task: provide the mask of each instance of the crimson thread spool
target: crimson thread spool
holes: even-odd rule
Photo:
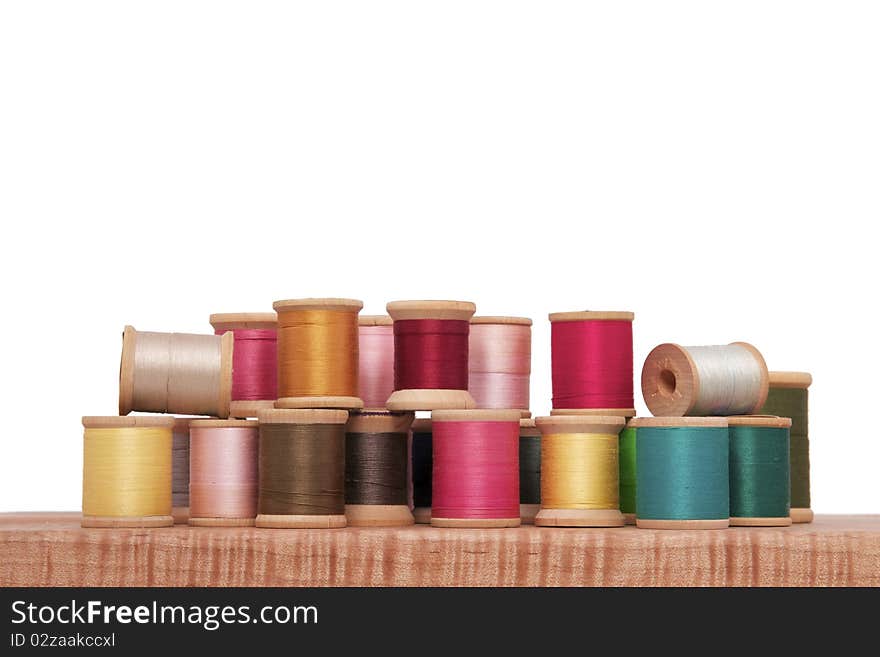
[[[234,420],[193,420],[190,425],[190,508],[189,525],[194,526],[216,526],[236,527],[253,525],[257,510],[259,423],[255,420]]]
[[[278,398],[274,406],[279,409],[355,409],[364,407],[358,391],[359,336],[358,331],[358,314],[363,305],[360,300],[333,298],[309,298],[277,301],[272,305],[278,316]]]
[[[387,400],[394,391],[394,341],[393,320],[388,315],[363,315],[358,317],[359,331],[359,393],[366,408],[384,408]]]
[[[535,525],[555,527],[615,527],[624,525],[624,519],[619,509],[619,471],[618,448],[619,434],[625,423],[624,418],[616,416],[557,415],[536,418],[536,424],[541,432],[541,509],[535,519]]]
[[[405,411],[472,408],[476,405],[468,390],[468,358],[469,322],[476,309],[474,303],[459,301],[395,301],[387,304],[387,310],[394,321],[395,377],[395,391],[388,399],[386,405],[388,409]]]
[[[519,460],[520,501],[520,516],[522,524],[534,524],[535,517],[540,510],[541,494],[541,432],[537,427],[534,419],[520,419]]]
[[[521,524],[519,504],[519,428],[520,414],[518,410],[438,410],[432,412],[433,465],[431,526],[441,527],[484,528],[514,527]]]
[[[193,418],[175,418],[172,433],[172,514],[176,524],[187,524],[189,516],[189,485],[190,449],[189,426]]]
[[[621,311],[585,311],[550,313],[553,410],[562,409],[600,411],[606,416],[634,417],[632,324],[634,313]]]
[[[232,384],[230,410],[230,416],[237,418],[256,418],[259,410],[272,408],[277,395],[277,320],[276,313],[222,313],[212,314],[209,320],[217,336],[232,332],[234,343]]]
[[[413,514],[417,524],[430,524],[431,518],[432,492],[433,448],[432,421],[428,418],[416,418],[411,425],[411,443],[410,447],[411,459],[411,470],[413,505]]]
[[[190,415],[214,416],[225,418],[229,416],[232,382],[233,354],[233,335],[224,336],[136,331],[132,326],[126,326],[123,333],[123,342],[120,367],[119,414],[126,415],[133,411]]]
[[[344,491],[345,483],[345,427],[348,417],[348,411],[325,409],[271,409],[260,412],[258,515],[255,522],[256,527],[273,528],[338,528],[346,526]]]
[[[415,524],[407,499],[407,436],[413,417],[413,413],[378,410],[365,410],[351,412],[346,427],[345,473],[345,513],[348,526],[403,526]]]
[[[114,416],[108,417],[92,416],[81,418],[84,430],[82,517],[81,525],[86,528],[149,527],[173,526],[171,486],[172,430],[175,418],[142,416],[124,417]]]
[[[470,319],[468,388],[477,408],[508,409],[519,408],[526,418],[529,413],[529,402],[531,363],[531,319],[519,317],[481,316]]]
[[[685,347],[671,343],[662,344],[654,348],[647,357],[642,370],[641,383],[644,401],[654,416],[722,416],[756,414],[767,399],[769,380],[767,366],[761,353],[752,345],[744,342],[735,342],[728,345]]]

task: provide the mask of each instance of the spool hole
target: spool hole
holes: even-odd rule
[[[672,396],[676,389],[676,377],[673,371],[665,369],[660,372],[659,383],[660,391],[667,396]]]

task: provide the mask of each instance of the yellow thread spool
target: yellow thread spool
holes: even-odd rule
[[[172,430],[175,420],[171,417],[82,417],[84,429],[82,527],[160,527],[173,525],[171,490],[172,486]]]
[[[625,422],[623,417],[558,415],[536,418],[536,424],[541,433],[541,510],[535,518],[535,525],[544,526],[605,527],[623,526],[625,520],[619,509],[619,484],[618,435]]]

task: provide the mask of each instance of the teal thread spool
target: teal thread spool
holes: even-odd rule
[[[772,416],[739,416],[728,418],[729,432],[730,526],[791,526],[789,501],[790,497],[789,436],[791,419]]]
[[[537,427],[534,419],[520,419],[519,461],[520,475],[520,515],[522,524],[534,524],[535,517],[540,510],[541,494],[541,432]]]
[[[721,529],[729,526],[729,443],[727,418],[719,417],[656,417],[635,419],[629,424],[636,428],[637,527],[650,529]]]
[[[769,374],[770,388],[768,398],[760,413],[791,418],[792,422],[790,433],[790,513],[793,523],[808,523],[813,521],[813,513],[811,509],[809,444],[808,427],[808,389],[812,382],[811,374],[804,372],[784,372],[776,371]]]

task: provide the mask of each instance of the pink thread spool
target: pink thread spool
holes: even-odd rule
[[[394,334],[392,317],[385,315],[364,315],[358,317],[359,331],[359,393],[366,409],[384,409],[387,400],[394,391]]]
[[[253,526],[257,512],[259,424],[256,420],[193,420],[190,424],[190,511],[189,524],[195,526]]]
[[[262,312],[260,313],[222,313],[212,314],[209,319],[217,336],[231,331],[234,339],[232,386],[230,409],[230,416],[238,418],[255,418],[260,410],[272,408],[277,395],[277,317],[275,312]]]
[[[531,318],[483,316],[470,319],[469,346],[469,391],[476,403],[476,408],[499,409],[519,409],[524,417],[529,417],[529,397],[531,362]]]

